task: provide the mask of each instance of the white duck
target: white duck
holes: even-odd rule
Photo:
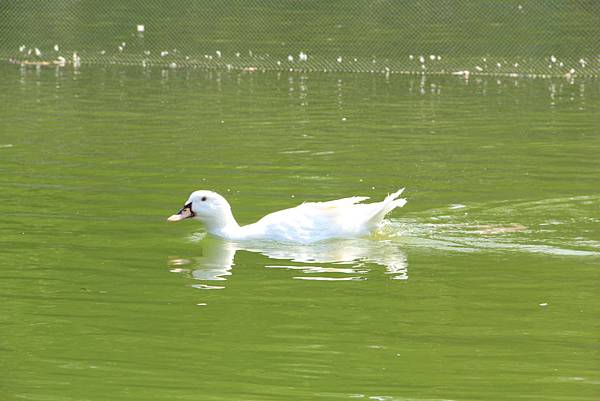
[[[397,199],[405,188],[389,195],[381,202],[364,204],[360,203],[370,197],[353,197],[323,202],[305,202],[298,206],[268,214],[255,223],[243,226],[239,225],[233,216],[230,205],[224,197],[212,191],[202,190],[193,192],[178,213],[169,217],[168,221],[179,221],[190,217],[200,221],[206,226],[207,232],[215,236],[234,241],[245,240],[267,240],[297,243],[310,243],[333,238],[350,238],[363,236],[372,232],[379,226],[386,214],[394,209],[405,205],[406,199]]]

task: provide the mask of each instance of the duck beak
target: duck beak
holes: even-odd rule
[[[188,203],[181,209],[175,214],[169,217],[167,220],[171,222],[179,221],[188,218],[195,216],[195,213],[192,212],[191,207],[191,203]]]

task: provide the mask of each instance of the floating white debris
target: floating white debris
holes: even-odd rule
[[[475,66],[475,69],[480,72],[483,71],[483,68],[479,66]]]
[[[514,67],[517,68],[519,67],[519,63],[514,63]]]
[[[522,10],[523,8],[523,6],[519,4],[518,6],[518,10]]]
[[[559,65],[560,67],[564,67],[564,63],[562,62],[560,62]]]
[[[240,57],[240,53],[238,51],[237,53],[236,51],[235,56],[239,58]]]
[[[222,56],[222,54],[220,50],[216,50],[216,52],[215,52],[217,56],[217,57],[221,58]]]
[[[39,57],[40,55],[41,57],[42,53],[37,47],[33,50],[35,51],[35,55]]]
[[[344,117],[340,120],[345,121],[347,121],[347,119],[348,118]]]
[[[307,54],[301,51],[299,55],[299,60],[302,61],[307,61],[308,58]]]
[[[414,56],[411,54],[410,56],[409,54],[409,59],[412,60],[414,60]]]
[[[548,306],[548,303],[540,303],[539,306],[543,307]]]
[[[122,52],[124,48],[122,46],[118,46],[119,53],[120,52]]]
[[[145,50],[144,53],[147,57],[148,56],[152,53],[148,50]]]
[[[439,61],[443,58],[439,55],[437,57],[438,62]]]
[[[121,46],[124,47],[126,46],[126,42],[122,42]]]
[[[468,70],[460,70],[462,71],[457,71],[452,73],[452,75],[462,76],[466,79],[464,80],[468,80],[470,73]]]
[[[79,67],[81,63],[81,59],[80,58],[76,52],[73,53],[73,59],[72,57],[73,62],[73,66],[76,68],[78,68]]]
[[[169,64],[169,67],[173,69],[177,68],[177,64],[174,62],[173,62]]]
[[[60,66],[65,66],[66,64],[66,59],[64,57],[60,56],[57,59],[56,64],[58,64]]]
[[[102,55],[105,55],[107,53],[105,52],[107,51],[104,50],[100,51],[101,56]]]
[[[436,59],[436,56],[435,55],[430,55],[429,57],[431,61],[432,59],[432,61]]]
[[[278,60],[276,63],[278,66],[281,66],[281,61]]]
[[[422,56],[419,56],[419,60],[421,63],[422,64],[426,63],[425,62],[425,60],[424,56],[420,55]]]
[[[585,59],[581,58],[579,61],[579,63],[583,66],[581,67],[585,67],[587,63]]]
[[[22,53],[25,51],[26,47],[25,45],[21,45],[19,48],[19,51]]]
[[[289,62],[293,62],[294,61],[294,57],[292,55],[288,55],[287,59]]]
[[[8,148],[13,147],[13,144],[2,144],[1,146],[0,144],[0,148]]]
[[[33,51],[33,49],[29,49],[27,53],[27,55],[31,55]]]
[[[487,58],[485,57],[483,57],[482,60],[485,64],[487,62]]]
[[[343,60],[341,56],[338,56],[337,58],[337,62],[340,63],[342,63]]]
[[[140,24],[138,25],[137,26],[137,32],[142,33],[145,31],[145,26]]]
[[[162,56],[160,57],[164,57],[168,55],[170,53],[167,51],[161,51],[160,55]]]
[[[59,51],[59,47],[58,44],[55,44],[54,47],[54,51],[58,52]]]
[[[556,63],[557,60],[555,56],[553,54],[550,58],[550,60],[552,63]]]
[[[496,64],[497,68],[501,68],[502,66],[500,62],[499,62]]]
[[[573,68],[571,68],[569,72],[571,74],[573,74],[577,71]]]

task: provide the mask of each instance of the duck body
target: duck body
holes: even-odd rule
[[[191,217],[204,223],[208,233],[224,239],[237,241],[252,240],[266,240],[290,243],[311,243],[336,238],[352,238],[364,236],[377,229],[387,213],[398,207],[404,206],[406,199],[398,199],[404,188],[389,195],[381,202],[363,203],[368,197],[353,197],[323,202],[306,202],[292,208],[282,210],[266,215],[255,223],[243,226],[239,225],[233,216],[229,203],[220,195],[214,192],[202,190],[193,192],[183,208],[176,214],[168,218],[169,221],[178,221]]]

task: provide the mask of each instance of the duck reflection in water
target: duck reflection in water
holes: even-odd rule
[[[237,250],[258,253],[267,257],[274,262],[264,265],[269,268],[280,268],[300,271],[302,275],[293,277],[296,279],[332,281],[366,280],[366,275],[374,265],[381,266],[391,279],[402,280],[408,279],[407,257],[399,248],[399,244],[391,240],[353,239],[335,240],[304,245],[269,242],[232,242],[207,235],[197,238],[200,256],[194,256],[190,258],[172,257],[168,261],[172,272],[188,274],[202,282],[223,281],[233,274]],[[206,289],[219,289],[223,286],[202,283],[194,287]],[[281,261],[293,262],[293,264],[287,264]]]

